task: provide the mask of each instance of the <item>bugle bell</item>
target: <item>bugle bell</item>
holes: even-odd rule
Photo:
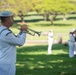
[[[27,30],[28,32],[26,32],[30,34],[31,33],[32,34],[31,32],[33,32],[33,34],[34,37],[36,33],[39,37],[41,35],[42,31],[40,32],[36,31],[32,29],[28,28]],[[28,31],[32,31],[30,32]]]

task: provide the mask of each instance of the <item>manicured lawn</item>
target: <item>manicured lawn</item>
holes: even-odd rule
[[[48,34],[49,30],[52,29],[54,30],[54,40],[58,40],[58,37],[61,36],[63,40],[64,41],[65,40],[66,42],[69,38],[69,33],[72,28],[76,28],[76,17],[75,19],[76,15],[75,14],[71,15],[66,15],[67,20],[65,22],[62,18],[62,15],[58,15],[55,21],[54,22],[54,26],[52,26],[50,21],[45,22],[44,20],[43,22],[43,16],[39,15],[36,14],[38,13],[31,13],[33,14],[29,13],[31,14],[25,17],[25,21],[29,28],[33,29],[34,30],[39,32],[42,31],[42,33],[40,37],[27,35],[27,40],[47,40],[47,35],[45,36],[43,36],[45,33]],[[12,28],[12,31],[17,34],[19,31],[20,30],[16,29],[17,25],[15,25],[15,28]],[[16,16],[15,21],[20,21],[20,19],[21,18],[17,17]]]
[[[30,45],[26,45],[25,43],[25,46],[17,48],[17,62],[16,67],[17,65],[17,70],[16,75],[76,75],[76,56],[73,58],[69,58],[68,53],[68,46],[64,46],[63,44],[53,44],[53,50],[52,48],[53,53],[50,55],[47,54],[47,42],[45,45],[40,43],[39,45],[35,44],[31,46],[31,43],[28,44]],[[69,20],[63,21],[62,19],[62,15],[57,16],[56,20],[54,22],[55,25],[53,27],[50,22],[50,21],[45,22],[44,20],[43,22],[43,17],[40,15],[35,15],[38,13],[31,14],[30,12],[29,15],[25,17],[25,20],[29,28],[30,28],[37,31],[42,31],[42,33],[40,37],[36,36],[27,35],[26,41],[27,39],[27,41],[32,40],[38,40],[36,41],[43,40],[47,40],[47,35],[44,36],[44,34],[47,34],[50,29],[53,29],[54,31],[54,40],[58,40],[58,37],[61,36],[62,36],[63,42],[64,40],[68,41],[69,37],[69,33],[72,28],[76,28],[76,16],[75,14],[71,15],[66,15],[66,18]],[[13,27],[11,28],[14,33],[16,34],[20,31],[16,29],[16,25],[14,29]],[[20,18],[18,17],[15,18],[16,21],[20,21]]]
[[[73,58],[69,58],[68,55],[68,46],[64,46],[63,44],[53,44],[53,50],[52,48],[53,53],[50,55],[47,54],[47,45],[40,45],[30,46],[18,48],[17,53],[17,62],[16,67],[17,65],[17,70],[16,74],[17,73],[16,75],[76,75],[76,56]]]

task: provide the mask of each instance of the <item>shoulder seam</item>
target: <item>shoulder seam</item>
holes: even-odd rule
[[[3,29],[0,33],[1,34],[4,30],[8,30],[7,29]]]
[[[6,36],[11,33],[13,33],[11,31],[7,33]]]

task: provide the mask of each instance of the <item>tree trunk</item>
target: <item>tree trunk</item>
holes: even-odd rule
[[[21,22],[24,22],[24,16],[21,10],[20,12],[19,10],[18,15],[21,19]]]
[[[44,13],[43,18],[44,16],[44,21],[48,21],[49,19],[49,13]]]
[[[51,21],[51,25],[55,25],[53,23],[54,19],[52,18],[49,20]]]
[[[54,21],[57,15],[57,13],[49,20],[51,21],[51,25],[54,25],[53,21]]]
[[[24,22],[24,16],[21,16],[21,22]]]
[[[64,22],[66,19],[66,15],[64,13],[63,18]]]

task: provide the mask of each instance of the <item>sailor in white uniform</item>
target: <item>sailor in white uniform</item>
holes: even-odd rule
[[[48,34],[48,54],[52,54],[52,49],[53,39],[53,34],[54,36],[53,31],[54,30],[50,30]]]
[[[72,29],[70,33],[69,40],[69,56],[70,58],[74,57],[74,56],[76,52],[76,29]]]
[[[74,51],[74,55],[76,55],[76,29],[75,31],[74,37],[75,39],[75,44],[74,42],[75,46]]]
[[[15,67],[16,61],[16,46],[21,46],[25,43],[26,37],[26,32],[24,31],[27,31],[27,26],[26,25],[24,26],[25,25],[21,26],[21,30],[19,34],[18,34],[16,37],[10,29],[9,29],[13,24],[13,17],[12,19],[13,14],[11,12],[7,11],[2,11],[4,12],[0,12],[0,17],[2,24],[0,27],[0,75],[15,75],[16,69],[16,65]]]

